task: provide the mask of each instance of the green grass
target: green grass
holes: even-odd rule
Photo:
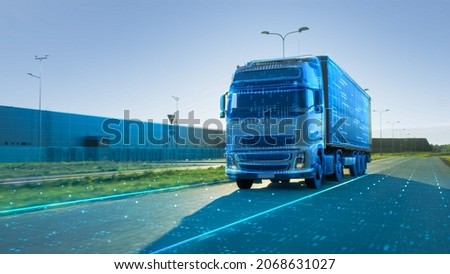
[[[149,169],[156,166],[160,167],[164,164],[153,164],[137,162],[123,163],[125,162],[99,161],[100,162],[92,161],[88,161],[86,162],[54,162],[32,163],[0,163],[0,179],[5,180],[27,177],[45,177],[45,176],[87,173],[115,171],[123,171]]]
[[[372,160],[376,160],[384,158],[399,157],[429,157],[446,155],[447,154],[432,152],[404,152],[402,153],[383,153],[382,156],[378,153],[373,153],[371,154],[371,158]]]
[[[403,153],[383,153],[382,157],[379,153],[372,154],[371,156],[372,160],[376,160],[384,158],[395,157],[439,157],[446,165],[450,167],[450,153],[448,152],[407,152]]]
[[[450,167],[450,155],[444,155],[440,156],[440,158],[446,165]]]
[[[174,170],[148,171],[130,174],[118,173],[114,175],[104,176],[86,176],[82,178],[74,179],[63,179],[56,181],[47,181],[39,183],[13,184],[11,185],[0,185],[0,210],[4,210],[57,203],[63,203],[83,199],[87,199],[127,193],[131,193],[168,187],[227,180],[223,166],[217,168]]]

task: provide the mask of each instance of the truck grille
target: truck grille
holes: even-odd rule
[[[291,154],[289,153],[238,153],[237,155],[237,159],[244,162],[251,161],[283,161],[290,160],[291,158]]]
[[[244,170],[255,171],[279,171],[288,170],[290,165],[290,161],[292,157],[290,153],[286,153],[272,152],[270,153],[239,153],[236,155],[240,168]]]
[[[279,171],[288,170],[289,166],[288,164],[245,164],[241,164],[239,165],[242,170],[257,171]]]
[[[264,135],[260,136],[252,135],[254,136],[251,135],[247,136],[236,136],[235,139],[235,144],[237,145],[244,146],[265,147],[282,146],[291,145],[295,144],[295,137],[292,135]]]

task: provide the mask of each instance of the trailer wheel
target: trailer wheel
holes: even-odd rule
[[[315,174],[313,178],[309,178],[305,179],[306,186],[311,189],[316,189],[320,188],[322,182],[323,176],[323,171],[321,158],[320,156],[316,156],[316,162],[314,166],[315,172]]]
[[[237,186],[241,189],[249,189],[251,188],[253,184],[253,180],[249,179],[238,179],[236,180]]]

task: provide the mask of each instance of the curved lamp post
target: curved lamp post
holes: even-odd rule
[[[388,121],[387,123],[392,125],[392,152],[395,153],[395,143],[394,139],[395,135],[395,125],[401,122],[399,121]]]
[[[389,110],[390,109],[386,109],[382,111],[374,110],[372,111],[374,112],[378,112],[380,117],[380,158],[382,155],[382,113],[384,112],[388,112]]]
[[[39,76],[35,75],[31,73],[26,73],[30,76],[39,79],[39,119],[38,146],[40,150],[42,146],[42,109],[41,105],[42,99],[42,60],[47,60],[49,55],[45,55],[45,56],[38,57],[40,56],[35,56],[35,60],[39,61],[40,65],[40,69]],[[41,162],[41,151],[39,151],[39,162]]]
[[[307,27],[302,27],[298,29],[299,30],[289,32],[284,35],[282,35],[279,33],[274,33],[267,31],[262,31],[261,34],[270,35],[275,35],[279,36],[282,40],[283,54],[283,59],[285,56],[285,38],[290,34],[296,33],[300,33],[304,31],[309,30],[309,28]]]

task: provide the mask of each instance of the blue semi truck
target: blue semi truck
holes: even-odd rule
[[[361,87],[328,56],[302,56],[298,57],[252,61],[243,66],[237,66],[229,91],[222,95],[220,100],[221,118],[226,118],[226,172],[229,178],[235,180],[240,189],[249,189],[254,184],[268,178],[273,182],[287,183],[292,179],[304,178],[308,188],[319,188],[325,178],[340,182],[344,175],[344,168],[348,168],[352,176],[360,176],[366,172],[367,164],[370,160],[371,142],[371,98]]]

